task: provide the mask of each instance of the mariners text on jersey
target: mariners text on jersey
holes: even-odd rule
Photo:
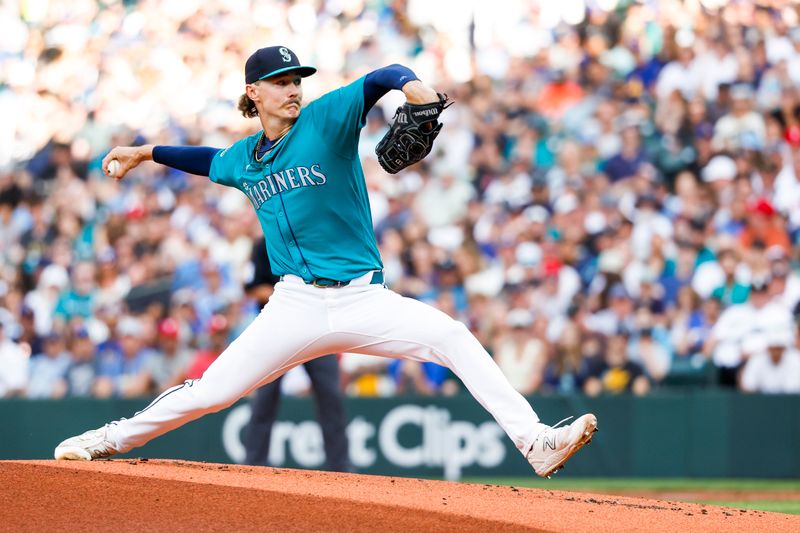
[[[257,210],[274,195],[288,190],[306,187],[323,186],[327,181],[327,176],[323,173],[319,164],[314,164],[309,166],[299,166],[270,174],[266,174],[263,178],[256,181],[243,179],[241,183],[242,188],[250,199]]]

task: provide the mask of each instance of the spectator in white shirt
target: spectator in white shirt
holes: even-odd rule
[[[11,339],[7,335],[2,321],[0,321],[0,398],[5,398],[24,395],[27,384],[29,355],[22,346],[16,343]]]
[[[732,107],[731,112],[721,117],[714,127],[714,133],[711,146],[718,151],[736,151],[742,149],[759,149],[764,146],[766,135],[766,126],[762,115],[752,110],[753,98],[753,89],[747,84],[738,84],[731,88]]]
[[[695,58],[692,46],[693,42],[678,42],[677,58],[666,65],[659,74],[656,84],[656,95],[659,100],[664,100],[670,97],[675,90],[680,91],[686,100],[691,100],[699,92],[704,77],[701,64]]]
[[[25,304],[34,311],[35,321],[35,330],[38,335],[46,335],[53,329],[53,312],[61,292],[69,286],[69,274],[63,266],[56,264],[51,264],[44,268],[39,276],[36,288],[25,295]]]
[[[714,101],[717,99],[718,87],[720,83],[731,83],[735,81],[739,70],[739,64],[736,55],[732,50],[724,38],[720,36],[713,39],[709,40],[706,52],[698,56],[697,61],[700,64],[705,75],[702,80],[703,93],[706,100]]]
[[[792,330],[792,317],[790,311],[779,303],[771,302],[768,290],[769,279],[757,278],[752,281],[748,301],[742,304],[733,305],[724,311],[713,328],[704,346],[703,353],[711,358],[714,364],[720,371],[720,384],[735,387],[739,370],[748,357],[760,349],[759,342],[764,332],[779,327]]]
[[[800,355],[794,345],[794,337],[792,329],[780,328],[774,328],[766,333],[766,349],[759,352],[750,357],[743,370],[739,388],[745,392],[771,394],[795,394],[800,393]]]
[[[795,85],[800,85],[800,28],[795,27],[789,33],[793,48],[793,53],[786,59],[787,63],[787,70],[790,77]]]
[[[532,329],[534,322],[533,314],[527,309],[518,308],[510,311],[506,318],[507,332],[499,338],[495,346],[493,357],[498,365],[517,391],[524,395],[531,394],[537,390],[542,382],[544,368],[547,361],[547,346],[543,339],[544,334],[540,330],[538,336],[533,334]],[[544,323],[540,321],[539,330]]]
[[[469,201],[474,195],[474,189],[468,182],[457,179],[454,173],[446,172],[438,176],[429,177],[425,184],[419,192],[414,203],[415,211],[429,227],[439,227],[452,224],[463,218],[466,213]]]

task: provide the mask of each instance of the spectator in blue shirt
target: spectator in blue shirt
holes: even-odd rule
[[[121,318],[116,328],[117,340],[113,339],[104,343],[98,350],[98,375],[94,387],[94,392],[97,397],[105,398],[113,396],[118,397],[136,397],[150,393],[151,377],[149,371],[149,359],[154,356],[152,350],[146,347],[142,341],[143,329],[140,319],[130,316]]]
[[[97,350],[86,327],[80,326],[73,331],[70,346],[71,361],[65,377],[67,385],[67,394],[72,397],[88,397],[92,395],[96,373],[95,358]]]
[[[43,352],[33,357],[29,364],[29,378],[27,392],[27,397],[36,399],[61,398],[67,394],[67,383],[65,379],[71,360],[70,354],[65,350],[63,340],[58,334],[52,333],[45,337],[43,344]]]
[[[603,170],[608,177],[610,182],[614,183],[637,175],[642,165],[649,162],[641,144],[641,136],[637,124],[631,123],[625,126],[622,132],[622,147],[619,153],[610,158],[603,166]]]

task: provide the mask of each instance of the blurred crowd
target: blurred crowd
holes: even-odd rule
[[[284,43],[320,72],[303,82],[308,100],[378,67],[399,61],[457,102],[442,116],[445,126],[427,160],[393,177],[381,171],[373,151],[402,95],[389,94],[369,114],[359,145],[388,286],[400,293],[428,302],[468,325],[521,393],[645,394],[666,387],[737,387],[746,392],[800,393],[798,242],[800,235],[800,11],[793,2],[601,1],[558,3],[498,0],[490,12],[476,3],[437,2],[432,8],[416,0],[204,1],[41,0],[0,5],[0,267],[0,397],[147,396],[201,374],[259,311],[254,299],[244,288],[253,272],[251,257],[260,229],[244,194],[155,164],[142,165],[119,184],[100,175],[99,160],[112,146],[145,143],[226,146],[259,127],[236,113],[246,55],[260,46]],[[456,394],[462,387],[448,369],[341,353],[344,388],[351,395]],[[282,385],[298,395],[309,388],[300,370]]]

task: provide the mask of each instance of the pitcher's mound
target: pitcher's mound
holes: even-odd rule
[[[457,531],[461,532],[510,531],[800,531],[800,516],[653,500],[450,482],[162,460],[120,460],[85,462],[28,461],[0,462],[0,530],[11,531],[274,531]]]

